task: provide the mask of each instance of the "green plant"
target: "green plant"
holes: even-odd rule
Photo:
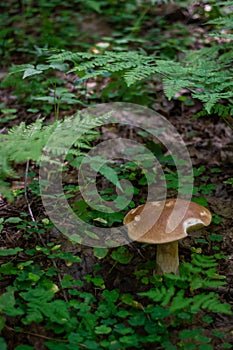
[[[72,46],[74,41],[79,45],[90,46],[81,43],[81,39],[86,35],[81,30],[77,31],[77,26],[80,26],[80,12],[86,12],[88,9],[99,12],[101,4],[97,1],[92,0],[88,1],[77,0],[72,4],[68,1],[63,1],[62,6],[59,1],[50,1],[48,4],[45,0],[40,0],[35,4],[31,0],[24,2],[20,2],[9,1],[1,6],[1,12],[0,19],[4,26],[1,31],[0,38],[0,53],[6,63],[16,55],[26,55],[34,60],[36,55],[41,55],[43,48],[53,47],[62,48],[68,48]]]
[[[60,64],[66,61],[71,61],[75,67],[68,71],[70,73],[75,72],[84,80],[100,76],[104,77],[110,73],[112,78],[118,77],[118,88],[123,88],[124,94],[127,92],[127,88],[139,81],[144,81],[155,74],[163,75],[164,92],[169,99],[182,89],[187,88],[191,91],[192,97],[198,99],[204,103],[205,109],[210,115],[214,107],[217,112],[217,107],[220,100],[227,100],[231,101],[232,93],[230,88],[231,76],[231,70],[229,67],[231,60],[231,46],[222,44],[199,50],[200,51],[187,52],[185,59],[181,62],[157,59],[155,57],[136,52],[108,52],[97,55],[89,53],[77,53],[67,52],[55,54],[49,57],[50,64],[47,69],[55,64]],[[24,66],[17,69],[25,72],[24,75],[26,77],[42,73],[38,67],[31,69]],[[219,110],[221,117],[231,113],[228,103],[226,113]],[[125,80],[126,85],[123,84],[123,80],[119,80],[119,77]],[[30,74],[26,73],[30,69]],[[222,109],[226,108],[222,104]],[[195,61],[195,65],[191,64]]]
[[[204,335],[201,328],[189,328],[195,319],[202,315],[204,324],[211,324],[214,320],[209,316],[204,317],[205,312],[213,314],[220,313],[231,315],[230,305],[221,302],[215,289],[225,285],[224,277],[217,274],[217,259],[223,257],[215,255],[211,257],[193,253],[192,263],[183,263],[179,276],[172,275],[158,276],[149,273],[148,267],[135,272],[136,278],[141,279],[149,275],[149,286],[147,280],[147,291],[132,294],[120,294],[117,289],[107,290],[105,286],[105,278],[101,277],[102,270],[97,269],[98,273],[94,275],[87,275],[84,279],[98,289],[98,294],[94,294],[83,289],[83,282],[75,279],[66,274],[62,276],[60,285],[54,282],[58,272],[54,267],[44,269],[48,260],[60,261],[64,259],[69,264],[81,264],[80,258],[62,251],[60,247],[52,243],[44,247],[37,246],[33,248],[24,250],[24,260],[20,262],[16,255],[23,250],[17,249],[5,251],[0,249],[1,256],[14,256],[14,260],[3,263],[0,268],[1,279],[13,276],[12,283],[0,297],[1,321],[1,329],[8,325],[9,320],[14,321],[15,325],[12,329],[13,332],[29,332],[29,326],[35,324],[40,325],[50,334],[49,339],[44,342],[48,349],[80,349],[87,347],[91,349],[128,349],[159,345],[164,349],[186,349],[192,336],[193,349],[198,349],[205,344],[209,344],[209,349],[213,349],[210,344],[211,338]],[[122,248],[111,255],[120,264],[127,263],[122,258]],[[218,334],[213,330],[211,337],[218,338]],[[126,257],[126,247],[124,255]]]
[[[0,22],[7,26],[0,31],[0,53],[5,67],[13,60],[13,66],[1,84],[7,96],[13,97],[0,105],[3,127],[0,137],[0,193],[15,202],[3,204],[3,216],[0,220],[1,243],[0,254],[0,279],[2,288],[0,298],[0,349],[33,350],[35,345],[32,339],[36,339],[48,349],[54,350],[105,349],[116,350],[123,349],[206,350],[231,348],[226,332],[218,329],[218,317],[232,318],[231,308],[225,298],[228,292],[227,279],[219,273],[226,257],[222,255],[222,235],[210,232],[208,239],[196,238],[194,247],[182,249],[180,275],[154,276],[154,254],[147,245],[138,248],[137,244],[111,249],[95,247],[92,255],[98,260],[91,272],[81,277],[76,277],[91,257],[91,253],[73,245],[69,251],[63,243],[63,238],[55,234],[53,224],[44,215],[41,203],[38,170],[41,154],[54,131],[60,128],[59,138],[63,141],[53,148],[54,159],[65,156],[63,171],[72,176],[64,177],[64,193],[74,212],[81,219],[96,227],[114,227],[122,224],[123,212],[145,202],[148,184],[156,182],[156,175],[147,159],[142,160],[143,169],[137,166],[140,156],[133,161],[111,163],[100,157],[91,163],[90,169],[96,171],[97,190],[103,201],[115,201],[115,208],[124,210],[114,213],[95,210],[82,198],[79,185],[73,180],[86,154],[96,144],[102,120],[107,116],[95,118],[75,115],[76,124],[69,118],[63,118],[64,111],[71,115],[76,107],[117,100],[149,105],[160,99],[161,88],[157,83],[162,80],[165,97],[178,99],[188,109],[198,98],[205,108],[193,117],[217,115],[230,124],[232,111],[232,33],[231,1],[217,3],[213,0],[205,0],[195,5],[190,1],[177,1],[175,5],[192,9],[199,27],[204,18],[209,37],[199,38],[198,45],[206,48],[190,51],[198,42],[191,34],[193,24],[169,21],[159,13],[162,1],[114,0],[89,1],[77,0],[70,2],[57,0],[11,1],[1,4]],[[172,156],[167,156],[161,146],[151,142],[143,131],[136,131],[137,135],[156,157],[162,167],[168,190],[178,190],[178,176]],[[211,180],[221,169],[201,166],[194,169],[195,183],[193,194],[197,203],[207,206],[206,195],[213,195],[216,182]],[[89,34],[81,29],[86,17],[94,13],[111,25],[113,32],[98,36],[97,32]],[[179,190],[186,195],[186,184],[190,179],[184,176]],[[16,204],[25,198],[26,209],[14,210]],[[70,145],[74,128],[78,140],[66,151],[66,146]],[[222,219],[214,214],[213,223],[218,226]],[[11,181],[17,179],[21,185],[17,189]],[[8,127],[23,119],[25,122],[12,128]],[[229,187],[233,183],[230,177],[225,183]],[[127,180],[126,185],[119,185],[119,180]],[[123,292],[124,282],[130,292]],[[163,1],[169,10],[170,1]],[[86,232],[92,239],[95,233]],[[66,130],[68,119],[72,125]],[[38,120],[39,112],[45,117]],[[93,179],[87,175],[87,179],[90,183]],[[124,205],[131,194],[132,199]]]
[[[233,178],[229,178],[228,180],[224,181],[225,184],[229,184],[229,185],[233,186]]]
[[[61,132],[60,136],[62,140],[62,145],[55,145],[51,151],[58,155],[64,154],[64,158],[67,152],[66,145],[72,157],[80,157],[81,154],[79,149],[87,147],[88,141],[96,137],[96,133],[90,130],[89,132],[90,126],[95,127],[101,124],[101,121],[107,116],[96,118],[86,115],[81,121],[79,113],[72,117],[74,118],[69,118],[68,125],[63,126],[67,121],[57,121],[52,124],[45,125],[43,119],[39,119],[28,126],[23,122],[18,126],[13,127],[7,134],[0,134],[1,150],[2,156],[0,166],[1,166],[0,189],[2,194],[10,198],[12,198],[11,192],[9,191],[8,184],[5,180],[11,177],[17,177],[17,173],[14,169],[14,165],[21,163],[22,164],[31,161],[39,165],[43,149],[48,141],[53,132],[57,129]],[[78,149],[72,148],[70,150],[70,141],[74,132],[77,134],[77,140],[74,145]],[[86,140],[84,136],[86,130],[87,135],[88,135]],[[66,131],[70,129],[70,133]]]

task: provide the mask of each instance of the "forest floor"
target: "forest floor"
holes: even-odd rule
[[[208,234],[214,234],[221,235],[222,240],[214,243],[220,253],[227,257],[221,260],[218,269],[220,274],[226,276],[226,285],[218,290],[222,300],[233,305],[233,186],[224,182],[228,179],[233,177],[233,152],[232,129],[222,120],[213,116],[201,117],[195,120],[190,117],[200,110],[199,102],[195,102],[192,106],[185,106],[179,99],[167,100],[161,92],[157,91],[157,102],[151,107],[169,120],[180,134],[188,150],[194,167],[204,169],[202,175],[197,178],[195,185],[209,188],[214,183],[215,187],[210,194],[205,195],[209,209],[215,216],[219,218],[219,222],[214,222],[208,227],[199,231],[194,235],[183,240],[180,244],[181,260],[190,260],[190,248],[196,245],[195,238],[205,237],[208,243]],[[50,240],[59,242],[63,240],[63,248],[78,254],[82,259],[81,265],[75,264],[68,268],[65,264],[59,266],[61,273],[69,273],[76,278],[80,278],[91,272],[97,261],[101,266],[101,270],[107,288],[117,288],[123,293],[132,293],[136,290],[142,290],[135,279],[133,273],[137,265],[142,261],[155,260],[155,246],[145,246],[138,243],[131,244],[130,248],[135,254],[131,263],[127,265],[117,265],[112,269],[112,261],[109,255],[100,261],[94,256],[91,248],[83,246],[71,248],[70,244],[53,230],[50,234]],[[9,108],[17,108],[18,118],[1,125],[0,130],[6,129],[25,120],[24,116],[26,112],[24,108],[19,106],[11,89],[3,89],[0,93],[0,99]],[[22,194],[11,204],[1,197],[0,216],[5,219],[12,217],[23,211],[28,212],[28,203]],[[23,248],[28,247],[28,241],[20,230],[16,232],[14,227],[9,226],[8,231],[1,236],[0,245],[5,248],[13,248],[19,245]],[[215,315],[213,327],[219,331],[223,331],[227,334],[224,340],[233,344],[233,317],[226,315]],[[110,26],[99,19],[92,19],[85,23],[83,30],[97,32],[101,35],[109,34]],[[30,203],[31,209],[36,220],[44,216],[42,203],[37,200]],[[198,243],[204,254],[212,255],[216,253],[212,248],[212,244]],[[23,175],[26,168],[22,166],[20,170],[22,177],[21,181],[12,182],[12,188],[23,187]],[[118,136],[126,137],[127,130],[117,129]],[[43,345],[38,344],[35,336],[35,349],[43,350]],[[17,64],[25,63],[24,58],[19,56],[17,60]],[[0,281],[1,288],[5,288],[8,281]],[[86,284],[87,291],[93,289],[90,284]],[[101,82],[91,84],[98,84],[97,89],[101,90]],[[10,343],[14,349],[13,337]],[[5,68],[0,75],[5,76]],[[68,88],[72,89],[71,81]],[[3,257],[1,263],[6,262]],[[168,15],[172,17],[172,11]],[[208,328],[205,332],[208,336]],[[90,84],[90,89],[94,86]]]

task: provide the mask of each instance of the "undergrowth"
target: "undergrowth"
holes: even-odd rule
[[[203,105],[203,111],[199,112],[196,117],[215,114],[221,117],[231,126],[232,102],[232,91],[231,87],[232,75],[232,47],[231,42],[232,16],[225,9],[232,4],[228,2],[218,3],[221,17],[207,21],[206,25],[213,29],[208,32],[210,45],[197,50],[188,50],[184,48],[178,60],[163,57],[158,50],[153,54],[147,54],[145,50],[134,51],[130,50],[118,52],[107,48],[96,52],[79,52],[63,50],[51,54],[51,50],[44,50],[48,59],[42,64],[29,64],[12,67],[10,73],[3,82],[3,86],[20,86],[19,95],[25,85],[22,79],[31,78],[42,82],[50,71],[62,71],[67,75],[76,73],[77,77],[76,85],[85,86],[85,81],[99,77],[103,79],[110,77],[110,81],[104,89],[100,98],[109,99],[113,98],[134,102],[135,90],[148,90],[147,81],[160,78],[163,84],[164,93],[169,100],[184,90],[190,92],[192,98],[200,101]],[[54,90],[54,97],[34,96],[34,100],[41,100],[51,102],[57,98],[65,102],[82,104],[81,100],[70,94],[63,88],[60,95]],[[144,98],[141,103],[148,104],[150,100]],[[38,76],[42,74],[43,78]]]
[[[77,254],[64,250],[59,242],[54,242],[45,235],[53,229],[53,224],[43,215],[34,216],[28,199],[38,203],[37,210],[42,208],[38,178],[38,169],[42,153],[46,158],[46,144],[55,130],[60,130],[60,142],[52,148],[54,159],[64,156],[65,162],[64,171],[77,172],[85,153],[95,145],[100,134],[100,127],[108,115],[97,117],[75,114],[73,119],[62,116],[73,114],[74,106],[80,108],[101,102],[119,101],[135,102],[151,106],[156,100],[156,84],[162,81],[164,94],[169,99],[188,94],[193,101],[199,100],[203,107],[193,118],[217,115],[231,125],[232,106],[232,15],[229,10],[233,3],[224,1],[212,5],[211,14],[206,18],[209,42],[206,47],[190,50],[182,40],[171,43],[155,43],[156,50],[146,50],[148,38],[141,38],[140,34],[150,14],[150,5],[157,5],[157,1],[149,1],[149,6],[140,1],[100,1],[76,1],[81,13],[103,13],[118,29],[111,39],[106,38],[98,45],[82,42],[83,33],[74,49],[70,43],[78,36],[76,28],[71,21],[67,28],[61,25],[62,19],[53,27],[51,17],[54,10],[57,14],[59,1],[45,2],[41,0],[35,14],[30,7],[31,2],[18,2],[19,10],[7,18],[9,28],[0,34],[0,49],[7,62],[11,54],[23,52],[28,55],[26,64],[12,66],[1,84],[4,89],[13,88],[17,101],[29,113],[43,113],[35,122],[29,123],[26,115],[23,122],[11,128],[5,128],[8,122],[17,118],[17,109],[8,109],[3,102],[0,107],[4,116],[1,120],[4,126],[0,135],[0,194],[14,203],[24,197],[27,209],[0,219],[1,242],[0,257],[1,261],[0,276],[2,291],[0,298],[0,349],[5,350],[15,336],[19,340],[14,350],[30,350],[35,349],[30,337],[37,337],[48,350],[104,349],[117,350],[149,349],[153,346],[166,350],[212,350],[217,345],[219,349],[231,349],[231,344],[224,340],[226,333],[215,330],[215,320],[218,315],[232,316],[230,304],[224,302],[220,292],[226,287],[226,278],[218,273],[220,263],[226,259],[219,247],[222,236],[212,233],[207,240],[201,237],[195,242],[203,247],[211,246],[212,256],[202,254],[202,249],[191,247],[190,260],[185,262],[183,256],[179,275],[168,274],[163,276],[154,275],[154,261],[130,266],[131,277],[139,288],[128,294],[108,284],[108,278],[117,267],[129,267],[138,251],[129,246],[112,249],[94,248],[93,254],[97,260],[92,272],[79,279],[60,271],[62,266],[79,268],[83,259]],[[132,162],[105,163],[99,170],[97,178],[109,185],[99,190],[103,200],[111,201],[116,199],[118,180],[124,179],[132,183],[134,197],[125,210],[135,207],[136,202],[143,203],[147,184],[145,173]],[[110,227],[120,225],[124,216],[124,212],[111,214],[91,210],[80,197],[79,186],[74,183],[64,185],[64,192],[76,214],[88,223]],[[193,167],[195,178],[203,183],[193,187],[194,200],[207,206],[205,196],[213,193],[216,184],[205,182],[212,177],[208,167]],[[151,142],[150,147],[162,166],[168,190],[174,190],[177,194],[178,180],[172,159],[164,155],[160,146]],[[42,32],[36,31],[39,46],[33,44],[31,37],[26,48],[23,35],[25,28],[20,26],[18,31],[10,24],[19,22],[21,12],[29,27],[42,18]],[[89,81],[96,83],[103,82],[105,87],[88,92]],[[63,18],[71,14],[67,2],[62,9]],[[24,184],[19,189],[12,187],[14,179]],[[119,208],[126,199],[125,194],[120,193]],[[213,222],[217,225],[222,219],[214,215]],[[47,118],[51,113],[56,121],[50,122]],[[188,2],[179,1],[180,6],[186,7]],[[107,272],[100,266],[109,263]],[[15,237],[9,242],[8,231]],[[72,80],[74,90],[70,91],[69,84]],[[75,134],[77,140],[69,148]],[[163,19],[159,18],[157,22],[164,26]],[[137,19],[138,8],[142,15]],[[213,173],[221,170],[214,168]],[[233,185],[230,177],[228,184]]]
[[[153,275],[153,270],[142,264],[133,273],[133,277],[141,286],[140,290],[145,290],[134,294],[120,293],[118,289],[111,288],[107,289],[105,285],[108,278],[100,269],[80,280],[76,280],[68,274],[61,275],[56,268],[62,261],[70,266],[74,264],[78,265],[81,261],[80,257],[62,250],[61,246],[51,243],[42,247],[37,238],[38,244],[24,249],[20,247],[0,250],[2,263],[0,269],[1,281],[10,281],[0,297],[1,320],[0,324],[4,335],[8,329],[15,334],[21,334],[22,344],[14,349],[33,349],[28,343],[24,343],[27,335],[33,335],[39,327],[43,329],[43,337],[46,348],[51,349],[135,349],[148,348],[153,344],[165,349],[213,349],[211,344],[215,341],[219,342],[224,333],[219,334],[213,330],[206,334],[199,326],[195,326],[197,319],[201,319],[203,327],[210,326],[214,322],[215,314],[232,315],[230,304],[222,302],[217,292],[218,287],[226,285],[225,277],[217,274],[218,260],[225,258],[221,255],[207,256],[197,252],[193,252],[191,261],[182,263],[179,276],[168,274],[163,277]],[[133,258],[132,252],[125,248],[123,256],[122,248],[118,248],[111,256],[117,264],[128,264]],[[26,231],[32,237],[35,233],[35,227],[28,222]],[[229,348],[230,344],[222,342],[221,349]],[[6,349],[5,341],[1,337],[2,349]],[[87,293],[85,279],[90,284],[89,290]],[[12,220],[8,220],[4,225],[9,225]],[[42,237],[44,228],[42,224],[41,229]],[[122,256],[129,257],[122,260]],[[21,227],[19,222],[16,226]]]

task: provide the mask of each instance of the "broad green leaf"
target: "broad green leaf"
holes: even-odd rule
[[[27,78],[27,77],[35,75],[40,74],[44,71],[40,70],[38,70],[34,68],[28,68],[24,71],[23,78],[23,79]]]
[[[0,311],[4,312],[6,315],[11,316],[15,316],[22,315],[23,313],[23,311],[19,308],[15,307],[16,301],[15,302],[14,292],[12,291],[8,291],[1,295],[0,296]]]
[[[7,346],[5,341],[4,338],[0,337],[0,349],[3,350],[7,350]]]
[[[100,2],[96,0],[84,0],[86,1],[82,1],[84,2],[86,6],[95,11],[99,13],[101,12],[101,4],[102,6],[101,2]]]
[[[108,248],[94,247],[94,256],[98,258],[99,259],[100,259],[104,258],[107,254],[109,250]]]
[[[65,324],[69,322],[70,320],[70,316],[68,308],[68,304],[64,301],[62,300],[56,300],[49,303],[47,303],[45,307],[41,309],[41,312],[51,320],[49,321],[60,324]]]
[[[118,177],[116,171],[105,164],[99,169],[100,174],[101,174],[107,179],[111,182],[121,190],[123,191],[123,190],[120,185]]]
[[[103,295],[103,297],[108,303],[113,304],[118,300],[119,295],[119,291],[115,289],[111,290],[107,290],[103,291],[102,297]]]
[[[20,271],[16,268],[15,267],[13,263],[11,262],[7,262],[9,263],[2,264],[0,267],[0,272],[3,274],[9,275],[14,274],[18,274],[19,272]]]
[[[69,66],[70,65],[66,64],[62,63],[63,64],[58,63],[54,62],[56,63],[50,63],[50,68],[59,70],[64,72],[68,70]]]
[[[114,331],[115,331],[120,334],[123,335],[129,334],[133,334],[135,332],[133,328],[130,327],[126,327],[126,325],[122,323],[118,323],[118,324],[114,326]],[[140,326],[140,322],[138,325],[136,322],[136,326]]]
[[[103,325],[95,327],[95,330],[94,330],[96,334],[108,334],[112,332],[112,329],[110,327]]]
[[[208,207],[208,203],[204,196],[201,196],[197,198],[193,198],[193,200],[194,202],[206,207],[207,205]]]
[[[4,249],[0,248],[0,256],[8,256],[15,255],[20,252],[24,250],[23,249],[18,247],[14,248]]]
[[[6,219],[5,222],[6,223],[18,223],[22,221],[24,221],[19,217],[10,217]]]
[[[133,256],[133,254],[129,252],[129,250],[125,247],[119,247],[111,253],[111,255],[112,259],[119,263],[123,264],[127,264],[132,260]]]
[[[95,233],[88,230],[85,230],[85,234],[89,237],[93,239],[98,240],[100,239]]]

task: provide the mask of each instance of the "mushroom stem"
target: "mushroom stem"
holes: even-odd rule
[[[178,250],[178,241],[173,241],[175,242],[171,242],[157,245],[157,250],[156,261],[157,265],[156,272],[160,275],[164,274],[165,273],[171,273],[178,274],[179,261]]]

